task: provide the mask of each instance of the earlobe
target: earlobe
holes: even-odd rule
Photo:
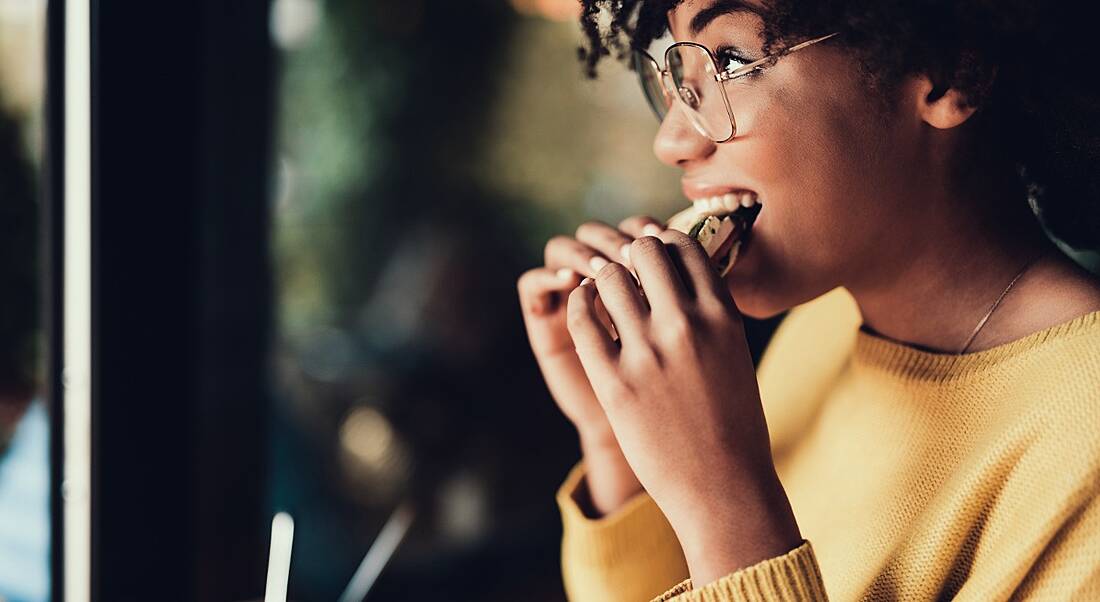
[[[975,112],[978,108],[970,104],[965,96],[957,88],[937,88],[926,74],[918,77],[915,87],[917,96],[916,103],[918,112],[923,121],[938,129],[949,129],[963,125]]]

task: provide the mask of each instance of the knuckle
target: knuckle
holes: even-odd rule
[[[646,236],[636,240],[631,246],[630,255],[634,264],[639,265],[661,260],[667,253],[664,243],[658,238],[651,236]]]
[[[635,230],[639,230],[646,225],[651,223],[655,223],[654,219],[648,216],[640,215],[636,215],[627,218],[620,222],[620,230],[628,231]]]
[[[682,232],[673,229],[669,229],[661,233],[661,238],[667,243],[681,246],[695,244],[699,243],[693,238]]]
[[[548,266],[560,267],[560,264],[566,263],[569,256],[578,254],[577,243],[574,239],[564,235],[558,235],[551,238],[547,243],[544,249],[544,263]]]
[[[614,262],[610,262],[597,273],[595,279],[598,281],[606,282],[621,279],[626,273],[626,269],[623,265]]]
[[[663,250],[664,244],[659,238],[651,236],[645,236],[635,240],[632,244],[631,253],[633,257],[634,254],[645,255],[650,255],[658,253]]]
[[[697,301],[699,307],[699,311],[704,320],[711,322],[727,319],[730,313],[730,304],[725,301],[721,296],[712,294],[700,294]]]
[[[596,236],[599,232],[603,230],[606,226],[600,222],[596,221],[589,221],[581,224],[577,229],[575,234],[578,239],[589,238]]]
[[[686,234],[679,233],[678,234],[671,243],[683,249],[701,247],[699,241],[694,238],[687,236]]]
[[[661,322],[659,330],[660,338],[664,344],[673,346],[679,348],[690,345],[694,340],[696,336],[696,322],[686,315],[677,313],[677,314],[666,316]]]
[[[699,241],[684,234],[680,233],[680,236],[676,237],[671,243],[680,250],[695,250],[702,251],[702,247]]]
[[[548,240],[544,248],[547,254],[559,248],[571,246],[572,239],[563,235],[556,235]]]
[[[547,272],[545,268],[535,268],[522,273],[517,280],[517,289],[521,296],[535,296],[553,290],[553,286],[548,285],[545,277]]]
[[[680,232],[676,232],[670,235],[667,241],[670,246],[674,248],[677,253],[681,255],[686,254],[696,254],[706,258],[706,253],[699,241]]]
[[[624,374],[644,379],[647,375],[651,375],[659,364],[658,355],[656,349],[650,344],[638,344],[630,346],[622,355],[624,364],[623,369]]]
[[[523,295],[530,291],[534,283],[534,270],[530,270],[520,275],[516,284],[518,292]]]

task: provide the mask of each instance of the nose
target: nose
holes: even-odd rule
[[[655,137],[653,145],[654,152],[658,159],[668,165],[675,167],[694,160],[704,159],[712,154],[716,148],[716,144],[710,139],[702,135],[692,124],[680,102],[675,102],[662,122]]]

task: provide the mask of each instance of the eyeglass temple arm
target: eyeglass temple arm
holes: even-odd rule
[[[741,77],[751,72],[756,70],[766,63],[782,56],[784,56],[839,35],[839,31],[827,35],[805,41],[763,58],[743,66],[731,72],[717,72],[716,79],[720,82],[727,81]]]

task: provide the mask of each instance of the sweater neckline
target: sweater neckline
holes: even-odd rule
[[[943,380],[957,378],[989,369],[1052,342],[1086,332],[1100,324],[1100,311],[1095,311],[986,350],[960,355],[927,351],[883,337],[859,327],[854,352],[854,361],[858,364],[874,367],[907,379],[924,380]]]

